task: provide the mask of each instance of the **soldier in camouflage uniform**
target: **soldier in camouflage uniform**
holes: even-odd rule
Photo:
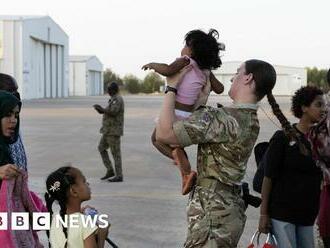
[[[257,138],[259,131],[259,124],[257,116],[257,102],[263,98],[265,94],[271,94],[271,89],[275,86],[276,76],[274,68],[266,62],[255,60],[251,60],[242,64],[234,78],[229,94],[234,101],[232,106],[219,108],[201,107],[197,110],[186,120],[174,122],[173,112],[177,83],[182,75],[178,75],[174,78],[168,79],[169,87],[163,105],[156,131],[156,138],[162,142],[169,144],[175,144],[183,147],[198,143],[197,164],[198,173],[196,186],[190,194],[187,211],[188,219],[188,234],[184,247],[225,247],[232,248],[236,247],[244,228],[246,218],[245,213],[245,205],[240,193],[241,189],[240,184],[245,174],[247,162]]]
[[[95,110],[99,113],[103,115],[102,126],[100,130],[102,136],[98,146],[98,149],[101,155],[104,164],[107,170],[106,175],[100,179],[106,179],[110,182],[123,182],[122,165],[120,143],[121,136],[123,135],[124,115],[124,103],[123,99],[119,94],[119,89],[117,83],[113,82],[108,86],[108,92],[111,97],[107,107],[103,108],[99,105],[94,105]],[[115,174],[107,150],[109,148],[110,148],[115,165]]]

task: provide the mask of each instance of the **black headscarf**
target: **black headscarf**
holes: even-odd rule
[[[5,164],[12,163],[12,160],[9,153],[8,145],[13,143],[17,141],[19,133],[19,119],[18,117],[17,123],[14,134],[10,137],[5,137],[2,132],[1,120],[5,117],[17,106],[21,107],[21,102],[12,94],[5,91],[0,91],[0,166]]]

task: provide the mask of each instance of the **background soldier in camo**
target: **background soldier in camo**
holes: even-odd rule
[[[103,163],[107,170],[105,176],[101,178],[103,180],[108,179],[109,182],[123,182],[122,165],[120,143],[121,136],[123,135],[124,117],[124,103],[123,99],[119,94],[119,88],[117,83],[113,82],[108,86],[108,93],[111,97],[106,108],[104,108],[97,104],[93,106],[97,112],[103,115],[102,126],[100,130],[102,136],[98,146],[98,149],[101,155]],[[109,147],[115,164],[115,172],[114,170],[107,151]]]
[[[202,107],[197,110],[186,120],[174,122],[175,93],[170,91],[166,94],[156,130],[156,139],[167,144],[179,145],[183,147],[198,143],[197,160],[197,182],[189,197],[187,212],[188,218],[188,233],[184,247],[189,248],[215,248],[219,247],[226,248],[232,248],[236,247],[244,228],[246,218],[245,213],[245,205],[240,192],[240,184],[245,174],[248,160],[259,132],[259,123],[257,117],[257,104],[266,94],[273,108],[276,103],[271,93],[276,81],[276,72],[270,64],[259,60],[249,60],[241,65],[233,79],[229,95],[233,100],[232,106],[218,108]],[[183,74],[168,79],[168,85],[176,88]]]

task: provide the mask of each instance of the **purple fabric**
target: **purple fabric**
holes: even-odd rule
[[[0,241],[1,247],[8,248],[19,248],[23,247],[40,248],[44,246],[39,242],[38,236],[35,231],[32,230],[32,227],[28,230],[11,230],[11,225],[10,221],[12,212],[28,212],[32,218],[32,212],[47,212],[46,208],[39,197],[34,193],[29,191],[27,181],[27,173],[23,172],[23,174],[19,176],[15,179],[9,180],[3,180],[2,183],[0,193],[0,212],[8,212],[8,230],[0,230]],[[31,219],[30,221],[30,226],[32,226]]]
[[[323,237],[330,237],[330,185],[324,185],[321,193],[320,200],[320,209],[317,223],[318,221],[320,236]]]
[[[320,198],[320,206],[318,220],[319,229],[321,237],[330,237],[330,108],[328,108],[327,116],[315,126],[311,130],[308,137],[312,145],[313,156],[315,160],[318,160],[318,164],[321,168],[323,172],[324,178],[324,183]]]

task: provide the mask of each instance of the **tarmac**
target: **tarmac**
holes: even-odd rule
[[[21,131],[28,158],[29,181],[30,189],[37,192],[42,198],[45,191],[45,180],[49,173],[61,166],[69,163],[81,169],[90,184],[92,191],[92,200],[85,203],[98,209],[100,213],[109,214],[112,225],[109,236],[120,248],[172,248],[183,247],[186,235],[186,207],[188,196],[182,196],[180,192],[181,184],[179,172],[172,162],[157,151],[150,142],[150,137],[155,125],[154,119],[158,115],[163,97],[162,95],[143,96],[125,95],[125,118],[124,135],[122,139],[122,152],[124,183],[108,183],[98,179],[105,174],[105,168],[102,163],[97,147],[100,137],[101,116],[92,108],[93,104],[107,105],[108,96],[83,97],[31,100],[24,101],[21,116]],[[267,141],[280,126],[266,101],[262,101],[258,113],[261,127],[258,142]],[[246,226],[238,247],[247,247],[250,239],[257,227],[259,215],[259,210],[250,206],[246,212],[247,218]],[[290,113],[290,97],[276,97],[282,110],[291,121],[295,120]],[[247,173],[245,179],[250,185],[256,168],[253,152],[248,163]],[[210,96],[208,104],[215,107],[217,102],[228,106],[232,102],[227,96]],[[196,146],[186,148],[193,168],[196,168]],[[44,233],[40,232],[40,237],[47,248],[47,239]]]

